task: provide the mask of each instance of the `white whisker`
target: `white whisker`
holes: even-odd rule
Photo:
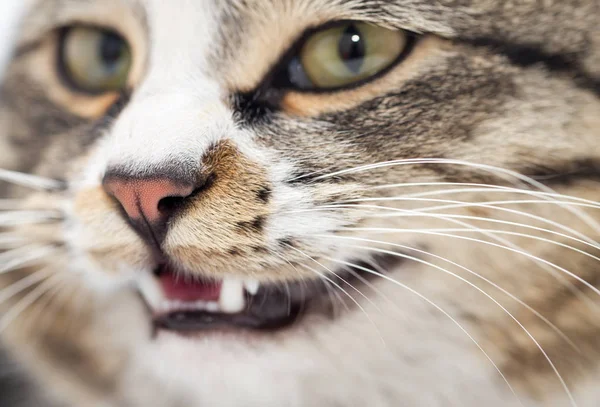
[[[22,298],[5,313],[2,316],[0,320],[0,333],[4,332],[11,323],[23,312],[37,300],[48,292],[56,285],[63,282],[66,278],[65,274],[58,273],[50,277]]]
[[[578,281],[593,291],[598,295],[600,295],[600,290],[582,278],[571,272],[549,261],[521,250],[517,250],[506,246],[484,240],[434,231],[419,229],[405,229],[383,228],[344,228],[344,230],[364,231],[368,232],[387,233],[406,233],[425,234],[460,239],[483,244],[493,246],[519,254],[548,265]]]
[[[37,190],[54,191],[63,190],[65,187],[65,183],[60,181],[42,177],[40,176],[14,171],[4,169],[0,169],[0,181],[2,181]]]
[[[595,204],[591,204],[578,202],[574,202],[550,200],[531,200],[513,200],[487,201],[477,202],[477,204],[484,204],[492,206],[497,205],[535,204],[548,204],[560,206],[561,208],[566,209],[565,206],[572,207],[598,208]],[[451,203],[451,202],[464,204],[469,202],[438,199],[429,198],[427,199],[405,195],[407,196],[391,197],[376,197],[364,198],[350,199],[346,201],[339,201],[331,203],[331,205],[362,202],[379,202],[384,201],[426,202]]]
[[[458,219],[462,219],[494,223],[518,227],[542,232],[559,236],[582,244],[596,249],[600,249],[600,243],[591,243],[575,237],[549,229],[534,226],[522,223],[507,221],[486,217],[481,217],[465,215],[449,214],[436,214],[424,213],[419,210],[411,210],[380,206],[357,205],[357,207],[363,207],[381,209],[387,211],[400,213],[368,215],[364,218],[378,218],[383,217],[387,218],[398,217],[402,218],[425,217],[435,217],[443,220]],[[565,230],[574,234],[578,234],[578,232],[561,224],[553,224],[553,225]],[[463,225],[469,225],[472,230],[476,231],[493,232],[492,230],[486,229],[482,229],[466,223]],[[564,245],[573,250],[580,251],[572,246]],[[589,255],[586,251],[584,254]]]
[[[570,235],[544,228],[534,226],[517,222],[506,221],[492,218],[481,217],[465,215],[443,214],[442,217],[446,219],[463,219],[470,220],[493,223],[511,226],[538,231],[562,237],[590,247],[596,249],[600,249],[600,247],[596,245]],[[399,217],[404,217],[408,218],[424,216],[429,218],[431,214],[421,213],[401,213],[396,215]],[[376,214],[374,217],[378,217]],[[568,247],[572,248],[574,247],[570,246]]]
[[[495,210],[520,216],[535,220],[555,227],[576,236],[580,239],[585,241],[597,248],[600,249],[600,243],[577,231],[562,224],[543,217],[531,214],[530,213],[499,206],[494,206],[487,203],[473,203],[456,201],[440,200],[433,200],[453,203],[450,205],[446,205],[416,209],[404,209],[377,205],[355,204],[339,204],[319,207],[319,209],[329,209],[348,208],[381,210],[390,212],[386,214],[370,215],[382,218],[402,216],[397,214],[399,212],[406,214],[405,216],[415,216],[420,213],[429,213],[437,211],[452,209],[463,208],[477,207]],[[423,202],[430,202],[430,199],[423,198]],[[419,197],[414,199],[421,200]]]
[[[357,300],[342,287],[326,275],[306,265],[300,265],[315,273],[321,278],[333,285],[345,294],[365,315],[370,322],[374,327],[378,333],[385,347],[385,341],[378,327],[366,311]],[[339,276],[327,267],[309,255],[291,245],[286,244],[285,246],[297,252],[308,259],[317,264],[324,269],[330,273],[334,276],[340,278]],[[369,302],[374,305],[372,301],[365,296],[361,291],[357,289],[352,285],[342,279],[345,283],[351,286],[357,293],[365,298]]]
[[[511,170],[484,164],[475,163],[459,160],[436,158],[428,158],[424,159],[414,159],[396,160],[367,165],[353,168],[332,173],[316,178],[316,180],[362,171],[395,166],[432,164],[437,165],[442,164],[469,167],[471,169],[475,169],[494,174],[496,176],[508,180],[517,180],[523,184],[529,185],[541,191],[556,194],[556,192],[542,183],[532,178]],[[600,224],[588,215],[579,209],[560,204],[559,205],[579,218],[596,231],[600,233]]]
[[[382,185],[366,188],[368,190],[374,190],[398,188],[423,187],[433,186],[468,187],[472,188],[452,188],[409,194],[405,196],[410,197],[421,197],[461,193],[484,192],[501,192],[523,194],[540,197],[544,197],[571,200],[589,204],[593,207],[600,209],[600,203],[591,200],[569,195],[557,193],[543,192],[526,189],[491,184],[477,183],[443,182],[422,182],[420,183],[406,183]]]
[[[315,171],[297,176],[286,180],[286,182],[294,182],[298,181],[302,179],[308,178],[313,176],[327,171],[334,167],[333,166],[329,166],[329,167]]]
[[[47,222],[60,221],[65,217],[58,211],[45,211],[22,211],[0,212],[0,227],[5,227],[29,224],[43,223]]]
[[[413,210],[375,206],[375,208],[388,210],[394,212],[400,212],[408,217],[424,216],[431,217],[454,223],[476,232],[481,233],[499,243],[499,247],[504,247],[509,248],[519,253],[525,252],[521,247],[507,240],[502,238],[490,231],[476,227],[468,223],[453,219],[445,215],[425,213],[426,214]],[[591,301],[588,297],[584,295],[578,287],[566,279],[562,274],[557,272],[555,268],[549,266],[543,262],[530,258],[532,260],[537,263],[540,267],[549,273],[562,283],[579,298],[592,308],[598,308],[597,304]],[[408,233],[408,229],[404,229],[403,231]],[[367,205],[360,205],[370,207]],[[575,248],[574,248],[574,250],[580,250]],[[570,247],[572,246],[564,245]],[[426,229],[417,229],[422,230]]]
[[[26,241],[24,238],[7,234],[0,234],[0,252],[9,249],[14,249],[22,246]]]
[[[53,322],[55,321],[56,317],[65,305],[66,301],[62,301],[68,296],[63,294],[70,285],[74,281],[70,279],[65,279],[64,284],[58,284],[48,291],[45,296],[38,301],[32,308],[28,316],[28,321],[26,322],[30,325],[35,323],[35,327],[36,337],[44,336]],[[72,288],[74,291],[77,287],[76,284],[72,284]],[[78,274],[74,274],[70,277],[77,278]],[[41,314],[43,314],[43,318],[39,320]]]
[[[510,390],[515,396],[522,407],[523,405],[520,399],[504,374],[488,353],[483,348],[473,336],[453,317],[446,311],[434,302],[412,288],[390,277],[365,267],[351,263],[334,260],[340,264],[350,265],[352,267],[377,276],[394,284],[406,290],[415,295],[433,307],[449,319],[454,324],[469,338],[488,360],[499,374],[507,385]]]
[[[494,229],[471,229],[473,230],[457,228],[437,228],[433,229],[420,229],[420,230],[436,232],[455,233],[489,233],[522,237],[545,242],[554,245],[563,247],[576,252],[600,262],[600,257],[594,255],[572,246],[557,241],[533,235],[516,232]]]
[[[552,369],[559,380],[569,399],[573,407],[576,407],[577,405],[568,386],[558,371],[556,367],[548,355],[540,344],[518,319],[511,314],[506,308],[491,296],[474,284],[460,276],[444,268],[416,257],[391,251],[363,246],[357,245],[348,245],[349,247],[353,247],[360,250],[367,250],[395,256],[414,261],[439,270],[458,279],[475,289],[493,302],[514,321],[518,324],[521,329],[526,333],[540,351],[549,364]]]
[[[15,199],[0,199],[0,210],[16,210],[21,208],[23,204],[23,201]]]
[[[40,282],[49,277],[52,271],[48,268],[45,268],[30,274],[27,276],[8,286],[3,288],[0,291],[0,304],[1,304],[23,291]]]
[[[334,308],[334,313],[336,312],[335,307],[337,303],[332,299],[332,293],[336,297],[338,302],[342,304],[346,310],[346,312],[350,310],[348,306],[337,291],[329,285],[325,285],[329,299]],[[281,259],[294,269],[294,270],[300,274],[298,268],[282,255],[278,253],[278,252],[274,250],[268,249],[271,254]],[[289,296],[289,288],[288,290],[288,298]],[[287,282],[286,287],[287,289]]]
[[[53,246],[27,246],[16,249],[0,254],[0,275],[6,273],[28,266],[35,264],[42,259],[55,253],[57,249]]]
[[[384,294],[373,284],[358,273],[350,268],[343,270],[358,280],[364,285],[380,296],[385,300],[391,305],[398,309],[400,308],[391,300]],[[325,256],[322,257],[326,259],[332,261],[337,261],[336,259]],[[369,262],[369,264],[374,268],[377,266]],[[382,314],[384,312],[378,307],[376,307]],[[365,262],[368,262],[366,259]]]
[[[316,235],[325,238],[334,238],[362,242],[366,243],[383,244],[390,246],[399,248],[403,250],[410,251],[432,257],[454,266],[466,272],[483,281],[494,288],[498,290],[525,308],[541,320],[571,346],[575,350],[579,353],[581,353],[581,351],[577,345],[563,332],[555,325],[545,317],[519,298],[497,284],[480,274],[467,267],[446,258],[424,250],[405,245],[383,241],[348,236],[326,235]]]

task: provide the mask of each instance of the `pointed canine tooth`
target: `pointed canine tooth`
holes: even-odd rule
[[[225,278],[223,281],[220,294],[219,305],[222,312],[231,314],[240,312],[244,309],[245,305],[244,286],[241,280]]]
[[[157,309],[163,306],[165,301],[161,288],[156,281],[156,280],[150,273],[144,272],[146,273],[139,273],[138,282],[138,289],[142,296],[150,307],[153,309]]]
[[[247,292],[253,296],[257,294],[260,286],[260,283],[256,280],[246,280],[244,284],[244,286]]]

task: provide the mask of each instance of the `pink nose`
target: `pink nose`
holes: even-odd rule
[[[123,177],[106,177],[103,183],[104,189],[120,203],[130,219],[135,222],[140,221],[144,221],[149,224],[160,223],[166,222],[167,218],[172,215],[173,207],[170,203],[168,198],[174,198],[171,200],[182,200],[190,196],[194,190],[193,186],[184,184],[165,178],[139,179],[134,179]]]

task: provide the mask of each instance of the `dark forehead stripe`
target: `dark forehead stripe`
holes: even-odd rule
[[[485,47],[496,53],[506,56],[510,63],[516,66],[526,68],[541,64],[551,72],[568,75],[578,87],[588,90],[600,96],[600,78],[593,77],[582,68],[579,62],[584,56],[576,53],[551,54],[534,45],[530,45],[504,41],[489,37],[482,37],[473,39],[466,39],[465,42],[476,47]]]

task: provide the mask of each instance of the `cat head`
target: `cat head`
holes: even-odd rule
[[[2,269],[6,342],[41,382],[81,404],[96,401],[142,405],[238,404],[281,405],[292,395],[300,405],[349,405],[357,400],[383,405],[418,404],[427,390],[435,400],[520,400],[570,400],[600,361],[597,317],[598,187],[600,105],[598,7],[594,1],[543,5],[479,1],[190,1],[35,1],[24,21],[2,92],[0,157],[4,178],[39,190],[3,185],[7,200],[5,264]],[[472,367],[450,379],[442,372],[465,365]],[[173,383],[165,392],[148,390],[148,383]],[[455,390],[458,383],[469,383],[469,397]],[[426,362],[444,356],[445,362]]]

